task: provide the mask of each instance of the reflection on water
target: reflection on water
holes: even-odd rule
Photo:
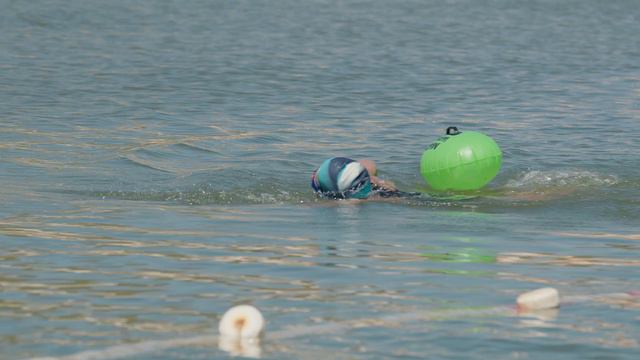
[[[640,261],[633,259],[628,259],[602,258],[587,256],[562,256],[550,254],[522,253],[504,253],[497,256],[496,261],[503,263],[529,264],[548,265],[571,266],[640,266]]]
[[[489,279],[500,294],[501,284],[534,283],[588,289],[593,285],[581,284],[581,277],[562,279],[554,274],[565,268],[594,268],[613,279],[612,288],[633,286],[633,282],[619,278],[614,269],[640,266],[636,259],[613,256],[620,247],[600,248],[601,255],[568,255],[550,252],[500,251],[494,247],[496,235],[451,236],[447,223],[455,217],[461,234],[474,229],[474,220],[484,224],[506,220],[486,215],[438,213],[438,209],[430,210],[432,229],[422,235],[379,233],[390,224],[362,221],[369,216],[384,218],[392,211],[400,211],[407,216],[404,221],[409,230],[424,221],[406,208],[393,204],[345,204],[338,206],[297,206],[294,211],[275,208],[271,214],[259,207],[195,207],[139,202],[124,210],[114,201],[103,202],[83,200],[55,213],[34,213],[5,217],[0,223],[0,235],[4,237],[0,283],[4,295],[0,305],[2,317],[32,325],[46,318],[46,325],[12,339],[17,349],[35,342],[45,346],[71,346],[76,350],[118,344],[124,330],[129,341],[152,339],[163,335],[209,333],[223,308],[229,304],[244,301],[260,303],[275,316],[273,324],[281,327],[291,323],[324,322],[346,317],[371,317],[371,321],[353,327],[375,335],[381,325],[373,314],[414,311],[445,305],[466,307],[475,303],[491,305],[493,296],[481,295]],[[523,320],[513,325],[531,328],[545,336],[550,329],[582,333],[582,324],[567,324],[541,315],[535,320]],[[566,232],[554,232],[554,241],[591,241],[605,235],[608,241],[634,241],[633,235]],[[603,335],[613,331],[605,326],[592,328],[587,334],[598,334],[599,343],[620,348],[637,348],[630,336]],[[606,300],[613,313],[638,308],[637,300]],[[277,353],[296,354],[301,348],[287,343],[268,350]],[[522,229],[510,232],[517,237],[550,237]],[[310,229],[293,226],[303,218],[321,222]],[[131,222],[127,213],[141,213],[143,221]],[[351,341],[346,337],[340,342],[325,346],[342,348]],[[161,218],[173,219],[163,227],[152,226]],[[492,331],[480,324],[476,331],[485,336]],[[566,334],[565,341],[588,343]],[[595,308],[598,317],[608,313],[605,308]],[[270,232],[250,232],[256,225]],[[524,339],[535,335],[530,331],[519,335]],[[628,329],[622,321],[613,323],[621,329]],[[19,355],[35,354],[24,348]],[[385,323],[383,328],[402,329]],[[336,226],[331,218],[345,224]],[[55,330],[55,336],[45,336]]]

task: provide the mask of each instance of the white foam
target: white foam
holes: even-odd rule
[[[512,179],[507,182],[506,187],[511,188],[566,187],[605,186],[616,185],[619,181],[615,175],[604,175],[588,171],[574,170],[558,170],[544,171],[534,170],[525,173],[515,179]]]

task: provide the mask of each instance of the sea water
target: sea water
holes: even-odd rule
[[[401,314],[513,304],[519,292],[550,286],[569,296],[640,289],[640,7],[637,1],[509,1],[505,0],[397,1],[192,1],[0,0],[0,344],[0,359],[67,355],[117,345],[213,334],[223,311],[242,302],[260,308],[268,323],[261,356],[272,359],[483,358],[599,358],[636,359],[640,346],[638,301],[595,302],[564,307],[551,316],[535,319],[509,316],[459,317],[435,321],[375,322]],[[460,196],[433,193],[419,176],[419,155],[449,126],[486,133],[495,139],[505,153],[501,172],[487,188]],[[309,186],[310,174],[326,157],[374,158],[382,176],[404,190],[425,192],[423,197],[395,201],[355,203],[315,199]],[[229,357],[214,344],[137,355],[142,359],[193,359]],[[269,341],[269,331],[362,320],[364,324],[340,331]]]

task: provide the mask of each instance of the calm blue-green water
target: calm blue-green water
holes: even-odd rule
[[[269,330],[380,317],[411,312],[508,304],[522,291],[553,285],[566,295],[636,290],[640,288],[640,10],[639,1],[471,1],[195,1],[1,0],[0,7],[0,359],[66,355],[120,344],[214,334],[219,316],[232,304],[252,303],[262,310],[268,322],[262,356],[272,359],[485,358],[635,359],[640,350],[639,301],[570,305],[543,322],[511,317],[459,318],[434,322],[368,325],[333,334],[308,335],[289,340],[269,341]],[[457,201],[421,199],[356,204],[315,200],[308,185],[310,172],[329,156],[369,157],[377,161],[381,175],[408,191],[429,191],[419,175],[418,162],[423,149],[450,125],[491,134],[504,150],[503,168],[497,178],[474,199]],[[144,359],[227,358],[214,344],[139,355]]]

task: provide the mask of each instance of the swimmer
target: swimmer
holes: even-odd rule
[[[374,161],[367,159],[355,160],[343,157],[334,157],[324,161],[321,166],[312,173],[311,180],[311,186],[316,194],[321,198],[336,199],[366,199],[370,200],[408,198],[439,199],[448,201],[452,199],[451,194],[444,194],[444,198],[433,194],[425,194],[417,192],[407,192],[398,190],[394,183],[377,177],[377,167]],[[533,202],[546,201],[566,196],[572,192],[571,190],[538,192],[534,191],[515,192],[511,191],[498,190],[497,192],[483,194],[484,198],[506,201],[518,201]],[[478,194],[467,194],[456,198],[456,200],[468,200],[478,198]]]
[[[374,161],[366,159],[359,160],[355,160],[343,157],[334,157],[324,161],[321,166],[312,173],[311,181],[311,185],[315,193],[323,198],[340,199],[369,199],[377,197],[401,197],[410,194],[398,190],[393,182],[384,180],[377,177],[377,167]]]

